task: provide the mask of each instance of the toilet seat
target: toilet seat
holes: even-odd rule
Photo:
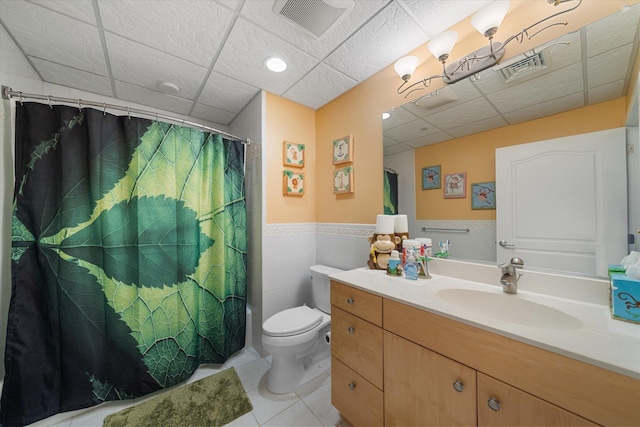
[[[263,333],[270,336],[279,337],[290,336],[300,334],[313,329],[319,325],[322,321],[323,316],[316,310],[311,309],[307,306],[301,306],[285,310],[275,314],[265,321],[263,325]]]

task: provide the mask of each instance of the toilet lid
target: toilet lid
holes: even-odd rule
[[[314,328],[320,324],[322,320],[322,315],[317,311],[312,309],[307,306],[301,306],[282,311],[272,316],[263,323],[263,332],[268,335],[273,336],[287,336],[299,334],[305,332]]]

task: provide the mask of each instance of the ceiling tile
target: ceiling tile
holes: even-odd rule
[[[285,98],[290,99],[314,109],[319,108],[346,91],[357,85],[358,82],[328,66],[321,63],[301,79],[290,89],[283,94]]]
[[[625,80],[619,80],[615,81],[612,81],[606,84],[596,87],[588,89],[588,99],[590,104],[598,103],[614,99],[619,97],[624,96]]]
[[[115,84],[119,99],[125,100],[162,109],[167,111],[184,115],[189,114],[192,104],[190,101],[180,98],[151,90],[124,82],[116,81]]]
[[[252,25],[246,20],[239,18],[233,28],[214,66],[214,70],[223,74],[245,81],[253,86],[260,87],[274,94],[281,95],[290,87],[291,83],[299,80],[317,64],[317,60],[291,45],[260,28]],[[278,56],[287,62],[288,66],[283,73],[273,73],[265,67],[264,60],[272,56]]]
[[[628,44],[623,46],[590,58],[588,60],[588,85],[591,88],[603,85],[609,82],[626,78],[629,62],[629,58],[634,44]]]
[[[82,90],[89,92],[107,96],[113,96],[113,93],[109,77],[97,75],[36,58],[31,58],[32,62],[44,80],[48,82]]]
[[[26,78],[39,80],[40,78],[29,62],[6,32],[2,26],[0,26],[0,49],[3,59],[0,63],[0,72]]]
[[[243,16],[304,51],[318,59],[323,59],[350,36],[372,16],[390,2],[386,0],[368,0],[366,1],[355,1],[353,9],[346,15],[339,25],[333,28],[319,38],[317,38],[301,28],[285,17],[278,15],[273,11],[274,1],[246,1],[240,11]]]
[[[486,95],[490,102],[501,112],[505,113],[510,111],[519,110],[539,103],[549,98],[550,93],[553,97],[560,97],[572,94],[581,91],[583,83],[581,63],[578,63],[524,82],[518,83],[517,79],[514,84],[506,89]]]
[[[385,134],[384,136],[383,134],[383,147],[387,147],[395,145],[399,143],[400,142],[392,138]]]
[[[399,0],[399,3],[404,4],[411,14],[413,14],[419,24],[426,33],[431,37],[433,37],[448,29],[473,14],[492,0],[459,0],[455,1],[447,0]]]
[[[583,92],[579,92],[567,95],[529,106],[525,108],[518,110],[504,113],[504,116],[508,121],[511,124],[519,123],[543,117],[576,108],[583,107],[584,105],[584,96]]]
[[[165,81],[175,84],[180,88],[179,97],[193,99],[202,84],[207,69],[112,34],[106,32],[105,36],[114,78],[119,80],[152,90],[158,91],[158,83]]]
[[[398,141],[407,141],[425,136],[439,131],[438,129],[421,119],[417,119],[402,126],[396,127],[385,131],[386,135]]]
[[[66,0],[28,0],[31,2],[69,16],[86,22],[96,26],[96,22],[92,0],[76,0],[72,1]]]
[[[216,108],[201,104],[197,104],[194,109],[191,115],[194,117],[204,120],[225,125],[229,125],[234,118],[235,114],[231,112]]]
[[[413,149],[409,146],[401,143],[392,146],[386,147],[384,147],[383,151],[383,155],[386,156],[403,152]]]
[[[100,13],[105,30],[206,67],[210,66],[214,55],[220,47],[234,16],[233,12],[210,1],[200,0],[178,1],[151,1],[147,0],[125,1],[113,1],[99,0]]]
[[[586,30],[587,34],[588,48],[588,56],[593,56],[634,41],[639,20],[640,20],[640,4],[636,4],[628,8],[627,12],[619,12],[610,16],[605,20],[600,20],[587,26]]]
[[[407,107],[414,105],[412,104],[407,104],[407,105],[400,107],[394,109],[390,111],[390,117],[387,119],[382,121],[382,126],[384,130],[388,130],[400,125],[416,120],[418,117],[410,112]]]
[[[442,111],[424,117],[423,119],[443,130],[453,129],[459,126],[461,121],[470,122],[477,122],[497,115],[498,113],[490,103],[485,98],[477,98],[466,102],[465,102]]]
[[[410,140],[406,142],[407,145],[414,148],[418,148],[424,146],[439,143],[448,140],[453,139],[453,137],[447,133],[442,131],[438,131],[434,133],[416,139]]]
[[[327,57],[325,62],[356,80],[360,82],[371,76],[409,52],[425,43],[428,38],[427,34],[414,21],[398,4],[392,3],[370,21],[359,31]]]
[[[429,93],[411,103],[404,106],[407,110],[419,117],[425,117],[448,109],[465,103],[478,98],[482,95],[469,79],[467,79],[447,86],[437,91]]]
[[[8,29],[27,55],[36,57],[105,76],[108,75],[98,28],[30,3],[23,1],[0,1],[0,16]]]
[[[239,113],[244,107],[256,94],[260,89],[223,75],[214,71],[210,75],[204,88],[198,99],[198,102],[205,105],[222,109],[230,112]]]
[[[447,132],[457,138],[492,129],[500,127],[507,125],[507,122],[500,116],[494,116],[479,121],[448,129]]]

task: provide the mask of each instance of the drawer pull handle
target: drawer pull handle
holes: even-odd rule
[[[462,392],[464,389],[464,385],[460,380],[456,380],[453,384],[453,388],[458,392]]]
[[[494,411],[499,411],[500,409],[500,403],[495,397],[491,397],[487,402],[490,409],[491,409]]]
[[[348,328],[348,332],[352,334],[355,332],[355,327],[353,326],[349,326]]]
[[[355,382],[351,382],[351,384],[350,382],[348,386],[349,388],[349,389],[353,391],[356,387],[356,386]]]
[[[349,305],[353,305],[355,301],[354,300],[354,299],[349,297],[348,299],[347,297],[347,302]]]

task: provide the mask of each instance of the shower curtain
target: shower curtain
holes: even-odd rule
[[[398,214],[398,176],[396,172],[390,170],[384,169],[384,179],[383,186],[384,192],[384,214],[393,215]]]
[[[0,404],[0,426],[25,425],[61,412],[88,407],[108,400],[129,399],[187,380],[200,363],[221,363],[244,346],[246,319],[246,216],[244,180],[244,147],[219,135],[147,119],[119,117],[92,109],[24,102],[16,105],[16,164],[12,228],[12,283],[5,357],[6,371]]]

